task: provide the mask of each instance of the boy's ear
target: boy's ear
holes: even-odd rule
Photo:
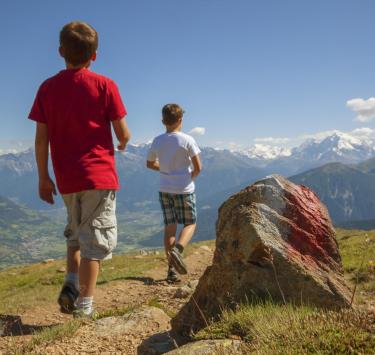
[[[95,61],[97,57],[97,52],[95,51],[92,56],[91,59],[91,61]]]
[[[61,46],[60,46],[58,51],[59,51],[60,56],[64,58],[65,56],[65,52],[63,47]]]

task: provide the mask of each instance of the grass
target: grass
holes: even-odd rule
[[[64,261],[60,260],[45,264],[41,263],[19,267],[13,267],[0,271],[0,314],[17,314],[22,313],[26,310],[38,306],[42,307],[46,304],[55,303],[57,295],[64,279],[64,274],[57,271],[66,264]],[[130,254],[114,256],[112,260],[104,262],[102,268],[98,281],[98,287],[103,287],[106,283],[131,277],[140,277],[146,271],[160,265],[164,259],[163,256],[148,255],[139,259]]]
[[[62,339],[66,337],[72,337],[77,331],[80,327],[83,321],[76,320],[72,320],[67,323],[49,328],[46,328],[39,332],[35,333],[29,342],[25,344],[20,347],[14,349],[14,354],[29,354],[33,349],[42,344],[48,344],[48,343]]]
[[[358,287],[360,291],[371,293],[375,292],[375,231],[346,230],[338,229],[337,232],[337,238],[339,243],[342,260],[347,279],[354,283],[358,281]]]
[[[57,295],[64,279],[64,273],[58,272],[59,269],[65,266],[65,261],[61,260],[57,260],[50,263],[41,263],[15,267],[11,267],[0,271],[0,314],[19,314],[36,306],[42,306],[46,304],[55,303]],[[115,255],[111,260],[103,262],[98,281],[98,287],[105,287],[105,284],[117,280],[122,280],[133,277],[142,277],[146,271],[158,267],[165,265],[164,251],[159,251],[159,255],[152,254],[138,258],[139,253],[131,253],[120,255]],[[186,251],[187,256],[203,245],[213,246],[213,241],[207,242],[199,242],[188,247]]]
[[[338,312],[320,310],[308,307],[295,307],[291,305],[277,305],[270,302],[266,302],[255,305],[242,305],[235,311],[225,311],[220,321],[212,324],[195,335],[195,340],[208,339],[236,338],[244,341],[247,351],[262,354],[369,354],[375,352],[375,316],[350,310],[345,310]]]

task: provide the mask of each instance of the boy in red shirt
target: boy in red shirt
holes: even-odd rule
[[[124,150],[130,137],[130,132],[125,121],[126,110],[122,101],[116,84],[110,79],[89,70],[91,62],[95,61],[98,44],[98,35],[94,28],[84,22],[71,22],[63,27],[60,33],[60,55],[65,59],[66,69],[43,82],[39,89],[29,116],[36,124],[35,152],[38,169],[40,198],[48,203],[53,204],[56,193],[55,185],[48,173],[48,151],[50,147],[52,161],[58,189],[62,196],[67,209],[68,223],[64,233],[67,239],[67,275],[58,299],[62,312],[71,313],[76,317],[93,318],[93,297],[101,260],[109,259],[117,242],[117,227],[115,211],[115,193],[119,188],[111,130],[111,124],[119,142],[118,149]]]

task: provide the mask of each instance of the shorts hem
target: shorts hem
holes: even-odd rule
[[[101,261],[108,260],[112,259],[112,252],[109,253],[99,257],[97,255],[89,254],[82,254],[82,251],[81,253],[81,258],[90,260],[94,260]]]

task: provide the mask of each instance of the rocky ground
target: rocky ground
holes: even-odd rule
[[[39,354],[137,354],[137,349],[144,340],[155,334],[164,333],[164,337],[161,343],[168,342],[168,332],[170,328],[170,316],[176,313],[190,296],[204,270],[211,262],[213,254],[213,248],[203,245],[185,259],[189,269],[189,274],[182,277],[178,284],[170,285],[165,281],[166,269],[164,265],[148,272],[143,276],[113,281],[97,289],[97,293],[95,298],[96,308],[101,314],[108,314],[108,317],[101,318],[95,322],[87,322],[79,327],[75,333],[60,339],[55,339],[30,348],[30,353]],[[29,309],[20,315],[26,333],[28,328],[40,329],[66,323],[72,320],[70,316],[59,313],[57,304],[52,303],[46,307]],[[0,337],[0,354],[11,354],[19,351],[29,352],[26,344],[31,341],[32,335]]]

